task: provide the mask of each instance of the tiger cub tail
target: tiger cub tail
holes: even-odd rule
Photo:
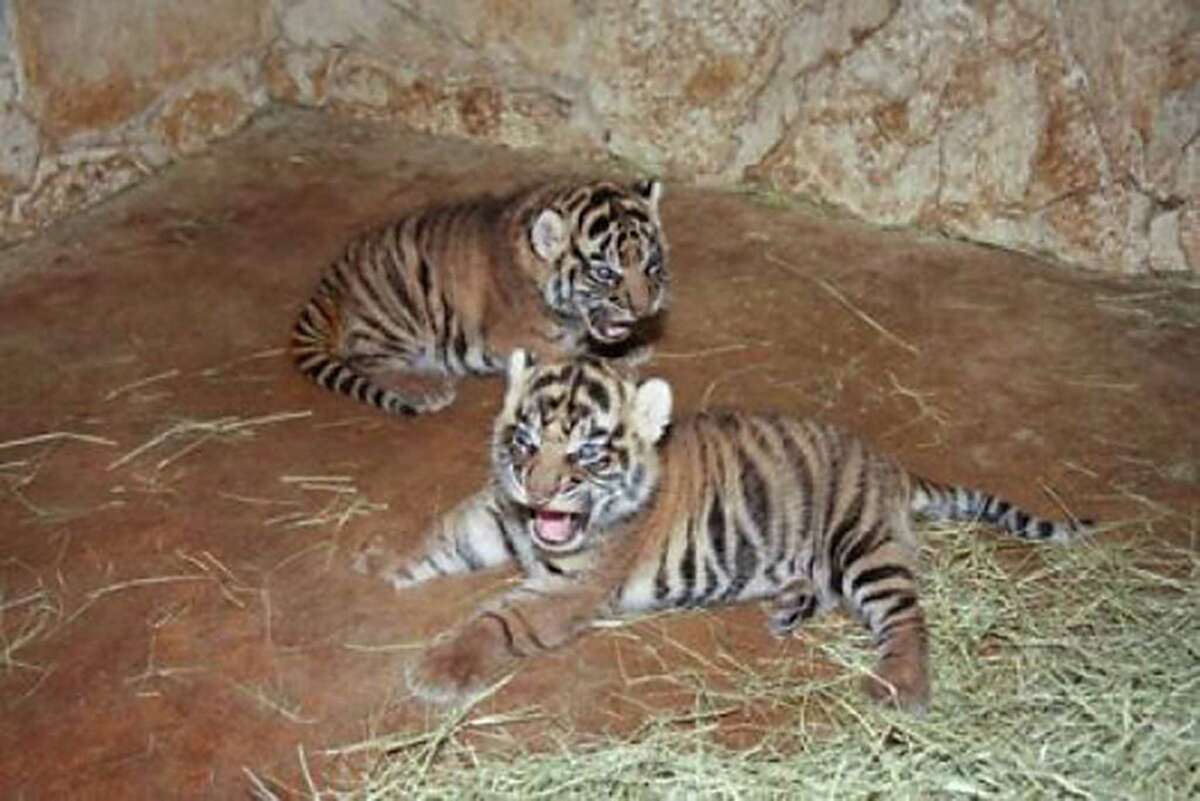
[[[342,352],[341,344],[347,336],[344,319],[346,298],[358,289],[353,279],[343,279],[343,269],[338,269],[324,276],[314,294],[298,315],[292,331],[290,349],[293,361],[299,371],[319,386],[338,394],[343,394],[392,414],[410,416],[434,410],[448,403],[449,399],[438,396],[420,397],[383,386],[374,378],[348,361]],[[344,262],[335,267],[344,268]]]
[[[1047,542],[1067,542],[1089,532],[1095,522],[1085,519],[1054,520],[1038,517],[1013,503],[980,489],[939,483],[920,477],[915,477],[910,509],[915,515],[931,520],[966,522],[983,522],[1024,540]]]

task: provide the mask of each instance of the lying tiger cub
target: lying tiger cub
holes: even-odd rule
[[[1087,523],[1046,521],[981,490],[937,484],[913,475],[850,434],[824,424],[781,416],[735,412],[705,412],[671,423],[672,393],[665,380],[636,381],[612,364],[589,357],[537,367],[518,349],[509,360],[506,397],[493,431],[491,483],[436,523],[420,555],[382,572],[397,589],[516,561],[526,576],[525,582],[481,607],[452,633],[429,648],[407,673],[410,687],[422,699],[445,703],[475,692],[521,659],[567,644],[600,617],[770,599],[769,630],[785,635],[818,612],[843,604],[871,630],[882,658],[864,687],[871,697],[920,711],[929,703],[928,636],[915,582],[917,555],[911,517],[985,522],[1026,540],[1066,541]],[[378,554],[370,548],[360,555],[360,570]]]
[[[292,328],[292,356],[299,370],[317,384],[390,413],[412,415],[434,412],[453,402],[459,376],[502,374],[510,352],[518,346],[547,358],[566,358],[629,341],[637,326],[666,307],[670,281],[666,259],[667,245],[659,214],[662,185],[657,179],[625,184],[602,180],[579,183],[543,183],[503,197],[482,197],[416,212],[353,238],[325,273]],[[626,358],[644,359],[645,349],[634,349]]]

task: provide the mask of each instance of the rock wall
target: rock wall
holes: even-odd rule
[[[909,226],[1051,256],[1079,266],[1112,271],[1200,271],[1200,5],[1193,0],[741,0],[672,3],[665,0],[206,0],[204,5],[177,0],[14,0],[7,23],[17,58],[0,59],[0,112],[3,116],[0,197],[10,200],[0,237],[11,237],[230,132],[268,102],[299,104],[405,124],[428,132],[564,150],[608,151],[645,169],[721,185],[751,182],[815,200],[883,225]],[[121,32],[72,48],[71,37],[84,30]]]
[[[6,12],[0,39],[0,241],[11,241],[27,235],[39,227],[123,189],[176,158],[187,155],[234,131],[270,100],[261,77],[261,59],[275,28],[269,0],[14,0],[0,5]]]

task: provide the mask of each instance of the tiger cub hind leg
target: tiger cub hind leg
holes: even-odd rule
[[[880,655],[876,669],[863,680],[863,690],[875,700],[915,712],[926,712],[930,701],[931,685],[929,674],[928,633],[924,614],[919,604],[913,558],[909,548],[894,541],[885,540],[871,552],[843,565],[842,594],[848,606],[869,629]]]
[[[371,383],[385,393],[384,397],[395,398],[394,408],[406,414],[423,414],[436,412],[450,405],[457,396],[457,381],[450,376],[434,374],[381,369],[374,372],[365,372]]]

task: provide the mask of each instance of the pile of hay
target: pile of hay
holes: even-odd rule
[[[306,772],[310,797],[349,799],[713,798],[1200,798],[1200,558],[1195,549],[1107,542],[1105,537],[1065,547],[1033,548],[966,528],[942,528],[929,535],[923,595],[934,635],[935,704],[922,718],[873,706],[856,690],[857,675],[871,666],[874,655],[863,629],[839,615],[826,618],[802,632],[837,669],[835,679],[802,684],[787,676],[787,665],[756,664],[751,679],[741,679],[737,692],[697,692],[697,707],[686,718],[654,721],[632,738],[589,743],[567,742],[556,750],[517,754],[475,750],[465,734],[503,721],[462,710],[449,714],[440,730],[381,741],[374,766],[350,785],[318,789]],[[782,722],[751,749],[733,750],[712,735],[725,711],[740,704],[782,710]]]

